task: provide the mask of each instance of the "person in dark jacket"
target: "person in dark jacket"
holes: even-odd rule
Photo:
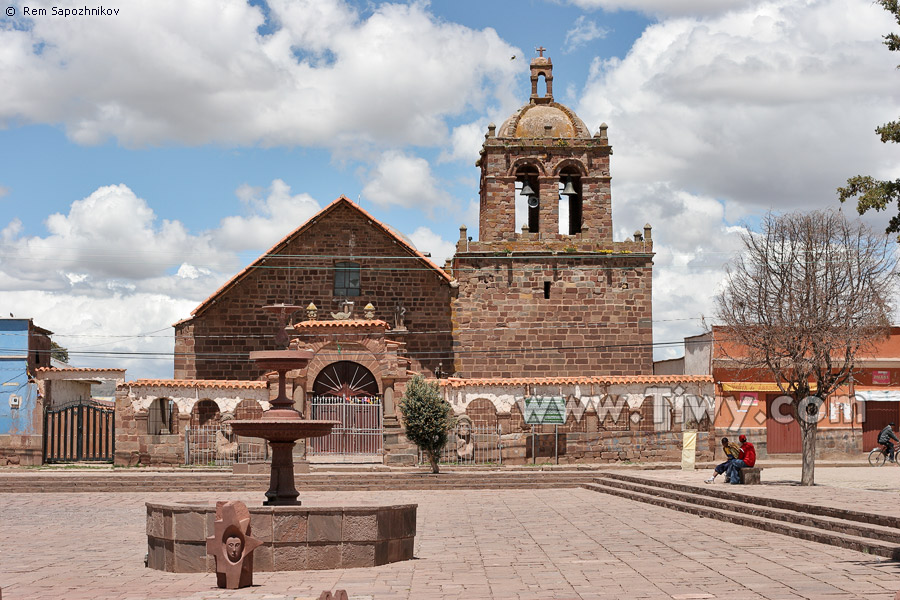
[[[896,426],[894,422],[890,422],[887,426],[883,428],[878,437],[877,442],[885,447],[885,452],[888,456],[890,461],[894,463],[895,457],[895,449],[892,440],[895,441],[900,442],[900,440],[894,433],[892,428]]]
[[[754,467],[756,459],[756,454],[754,445],[747,441],[746,435],[740,435],[739,439],[741,443],[739,458],[732,462],[726,474],[729,479],[728,483],[735,484],[740,484],[740,469]]]

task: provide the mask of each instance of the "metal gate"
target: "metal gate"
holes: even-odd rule
[[[115,427],[114,408],[87,404],[78,404],[58,409],[46,411],[44,416],[43,463],[54,463],[87,461],[112,462],[115,448]]]
[[[863,434],[863,450],[868,451],[873,448],[878,447],[877,439],[879,434],[884,427],[890,423],[897,423],[900,415],[900,403],[893,401],[865,401],[865,419],[862,426]]]
[[[383,452],[382,400],[380,394],[370,396],[316,396],[311,398],[309,404],[309,415],[312,420],[338,420],[342,425],[334,427],[328,436],[312,438],[308,441],[308,455],[333,455],[380,456]]]
[[[782,419],[789,418],[786,422],[778,422],[774,413],[776,408],[774,401],[781,396],[778,394],[769,394],[766,401],[767,417],[766,421],[767,437],[767,454],[790,453],[798,453],[802,452],[801,443],[801,431],[794,407],[788,404],[784,404],[779,407]]]
[[[185,464],[193,466],[230,466],[236,464],[246,464],[252,462],[264,461],[269,458],[268,445],[266,441],[262,439],[235,435],[226,422],[214,422],[198,427],[185,429]]]
[[[495,465],[502,465],[501,429],[499,425],[475,425],[461,421],[453,430],[449,432],[447,442],[442,449],[439,461],[442,465],[466,466]],[[419,455],[419,464],[427,464],[428,460],[420,450]]]

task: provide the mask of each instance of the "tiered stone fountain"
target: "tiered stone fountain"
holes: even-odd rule
[[[270,444],[272,458],[269,489],[261,506],[249,506],[251,534],[264,543],[254,551],[254,571],[285,571],[375,566],[413,558],[417,505],[338,507],[301,507],[295,484],[292,450],[297,440],[328,435],[337,421],[304,420],[286,393],[286,372],[306,366],[313,356],[312,350],[276,350],[250,353],[251,360],[268,371],[275,370],[279,376],[279,393],[261,419],[229,421],[232,430],[239,435],[266,439]],[[215,501],[208,503],[147,503],[148,567],[173,572],[210,572],[215,570],[214,560],[206,554],[206,538],[214,535]],[[285,344],[284,326],[293,306],[275,305],[265,308],[280,315],[278,343]]]
[[[293,401],[286,395],[286,371],[305,367],[314,355],[311,350],[252,351],[249,358],[266,370],[275,370],[279,377],[279,394],[271,403],[272,407],[260,419],[246,420],[233,420],[229,422],[234,433],[242,436],[262,438],[268,440],[271,450],[270,487],[265,495],[267,500],[262,504],[272,506],[300,504],[294,482],[294,467],[292,450],[297,440],[328,435],[334,426],[341,424],[336,421],[303,419],[301,414],[293,408]]]

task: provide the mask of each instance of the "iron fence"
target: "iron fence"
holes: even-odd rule
[[[185,428],[185,464],[197,466],[227,466],[265,460],[269,458],[268,443],[261,439],[238,436],[232,433],[230,427],[225,422],[209,424],[194,428]]]
[[[309,414],[311,419],[340,421],[341,425],[333,427],[331,435],[309,439],[307,443],[307,451],[309,455],[365,455],[380,456],[383,452],[383,436],[382,403],[380,396],[357,396],[353,397],[331,396],[314,396],[309,400]]]
[[[502,464],[501,443],[501,429],[499,425],[494,426],[486,425],[481,426],[472,424],[466,421],[460,421],[448,435],[448,440],[441,452],[440,464],[461,466],[496,465]],[[420,450],[419,457],[420,464],[425,464],[429,461]]]

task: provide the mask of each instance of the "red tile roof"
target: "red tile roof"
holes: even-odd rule
[[[109,372],[113,371],[125,373],[126,369],[116,368],[86,368],[68,367],[64,368],[46,367],[40,367],[35,370],[36,373],[45,372],[59,372],[63,373],[70,372],[86,373]]]
[[[528,385],[576,385],[594,384],[598,385],[637,384],[656,385],[686,383],[713,383],[713,378],[709,376],[681,375],[639,375],[637,376],[593,376],[559,377],[502,378],[469,379],[453,378],[439,380],[440,385],[453,387],[474,386],[505,386]]]
[[[201,388],[205,389],[212,388],[235,389],[265,389],[268,383],[264,381],[213,380],[186,380],[164,379],[140,379],[122,384],[118,387],[168,387]]]
[[[342,205],[348,206],[359,212],[400,245],[406,251],[432,269],[442,278],[448,282],[452,281],[452,277],[409,243],[366,211],[342,195],[312,217],[305,223],[287,235],[257,259],[234,276],[193,310],[190,317],[179,321],[172,326],[176,326],[197,316],[205,310],[215,299],[241,280],[254,268],[271,255],[275,254],[295,238],[301,235],[324,216]]]

